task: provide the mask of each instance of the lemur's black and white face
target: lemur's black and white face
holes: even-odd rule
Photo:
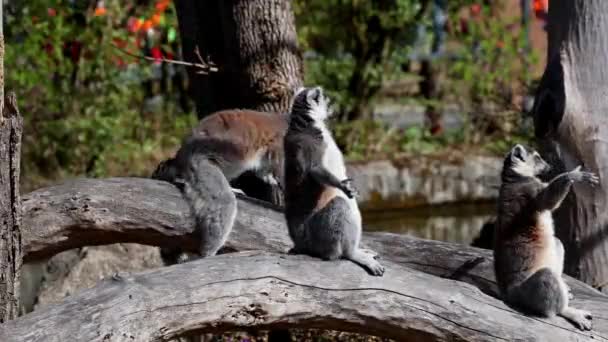
[[[524,177],[535,177],[550,170],[550,165],[544,160],[542,158],[537,151],[531,150],[526,150],[526,148],[519,144],[516,144],[511,150],[505,160],[504,168],[508,168],[520,175]]]
[[[292,119],[302,116],[307,121],[323,121],[331,115],[331,111],[329,107],[329,102],[327,98],[323,93],[323,89],[320,87],[314,87],[312,88],[300,88],[295,94],[291,109],[290,115]]]

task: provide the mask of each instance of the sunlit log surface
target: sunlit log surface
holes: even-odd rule
[[[311,327],[356,331],[403,340],[427,337],[433,340],[584,340],[607,340],[608,326],[603,315],[608,307],[608,297],[577,281],[568,279],[575,296],[573,306],[591,311],[594,315],[594,331],[590,333],[579,332],[562,318],[542,319],[520,315],[496,299],[491,254],[487,251],[466,246],[384,233],[365,233],[363,244],[377,251],[388,270],[383,278],[371,277],[359,267],[347,261],[326,262],[311,258],[283,254],[291,246],[281,212],[252,200],[240,198],[237,221],[225,251],[251,251],[222,255],[132,276],[124,275],[103,282],[95,288],[67,298],[64,302],[25,316],[0,327],[0,341],[60,341],[70,337],[79,340],[160,340],[195,333],[251,328]],[[24,195],[23,230],[25,256],[30,260],[44,258],[64,250],[87,245],[132,242],[161,246],[181,245],[193,251],[197,244],[188,207],[177,189],[165,182],[136,178],[113,178],[103,180],[79,179]]]

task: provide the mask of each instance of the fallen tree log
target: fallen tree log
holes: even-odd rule
[[[67,298],[63,303],[45,308],[0,326],[0,341],[162,341],[189,334],[251,328],[268,329],[297,327],[354,331],[392,338],[401,341],[492,341],[531,340],[554,341],[607,340],[608,330],[604,319],[596,319],[595,331],[582,333],[559,318],[544,320],[523,316],[469,284],[422,273],[396,262],[384,261],[387,270],[384,277],[373,277],[349,261],[328,262],[304,256],[296,256],[257,251],[221,255],[133,275],[121,274],[106,279],[96,287]],[[599,301],[594,298],[581,298],[576,302],[598,313],[605,311],[606,303],[604,297]]]
[[[23,246],[26,260],[38,260],[67,249],[89,245],[123,242],[134,242],[159,246],[172,246],[178,244],[194,251],[198,240],[192,232],[193,222],[187,205],[176,188],[166,182],[135,178],[112,178],[103,180],[78,179],[31,193],[23,197]],[[395,273],[417,274],[430,292],[435,285],[449,280],[451,288],[448,298],[461,298],[469,296],[463,289],[475,289],[461,283],[469,283],[489,296],[497,296],[493,273],[491,252],[462,245],[412,238],[400,235],[383,233],[364,233],[363,243],[379,253],[384,262],[395,268]],[[257,201],[240,197],[237,219],[226,248],[233,251],[262,250],[273,252],[286,252],[291,246],[281,212],[269,205],[260,205]],[[602,336],[608,336],[608,317],[601,317],[608,307],[608,298],[581,282],[567,278],[575,296],[574,306],[587,309],[594,314],[595,338],[601,340]],[[308,278],[318,280],[331,275],[334,282],[356,279],[354,283],[375,281],[379,284],[393,284],[388,275],[380,280],[361,278],[359,268],[336,279],[335,274],[341,274],[348,263],[311,263],[315,267],[309,271],[305,266],[298,272]],[[546,320],[525,317],[510,311],[495,298],[474,296],[492,306],[502,307],[511,316],[518,316],[521,324],[541,323],[568,333],[553,332],[545,337],[559,336],[563,338],[578,336],[579,340],[590,335],[580,334],[561,318]],[[241,277],[241,268],[233,265],[224,269],[213,265],[213,276],[218,277],[225,271],[237,278]],[[499,322],[507,318],[498,315],[493,329],[502,329],[502,335],[509,339],[519,333],[501,328]],[[269,267],[262,263],[253,265],[245,258],[236,262],[263,273]],[[323,328],[324,317],[334,322],[336,317],[328,318],[323,310],[319,310],[319,316],[311,320]],[[267,256],[280,264],[297,256]],[[374,311],[378,320],[391,319],[390,313],[384,316],[384,308]],[[277,325],[266,323],[260,325],[276,327],[290,324],[277,317]],[[401,291],[410,295],[409,285],[404,281]],[[412,322],[405,325],[415,330],[418,323]],[[200,276],[209,269],[202,267],[200,272],[192,272]],[[284,273],[285,280],[294,281],[289,273]],[[347,324],[332,327],[333,329],[348,328]],[[356,309],[350,309],[355,316],[362,313]],[[180,278],[172,278],[176,287]],[[370,329],[361,332],[381,333]],[[155,277],[154,284],[164,281]],[[476,310],[463,304],[463,309]],[[273,277],[257,273],[257,277]],[[305,324],[304,320],[293,325]],[[310,286],[322,285],[311,282]],[[438,325],[437,330],[445,329]],[[380,335],[390,336],[385,332]]]
[[[167,182],[142,178],[87,179],[74,179],[58,185],[40,189],[23,196],[23,238],[24,260],[29,261],[44,259],[66,250],[91,245],[101,245],[120,242],[131,242],[165,247],[179,246],[189,251],[196,251],[199,239],[193,234],[194,222],[187,204],[176,187]],[[235,230],[227,247],[235,249],[260,249],[281,250],[288,247],[289,243],[282,214],[277,208],[267,203],[239,195],[239,214],[235,224]]]

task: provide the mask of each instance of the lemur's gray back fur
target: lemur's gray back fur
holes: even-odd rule
[[[225,166],[235,153],[231,151],[231,145],[216,141],[203,139],[187,138],[175,157],[162,162],[153,173],[152,178],[168,181],[173,183],[181,189],[186,201],[190,204],[192,213],[196,222],[196,228],[201,237],[199,252],[202,257],[215,255],[225,242],[233,225],[237,209],[236,198],[221,167]],[[166,263],[175,263],[184,258],[180,248],[161,248],[161,255]]]
[[[249,178],[255,177],[254,181],[243,184],[247,191],[258,192],[258,196],[277,203],[282,203],[282,191],[275,191],[281,184],[283,157],[282,141],[287,127],[286,116],[277,114],[247,110],[234,110],[218,111],[201,120],[198,125],[183,142],[175,157],[162,162],[152,174],[152,178],[168,181],[173,183],[181,189],[192,210],[202,242],[200,253],[204,256],[215,254],[225,241],[232,227],[236,210],[236,200],[230,183],[246,173]],[[186,258],[177,245],[173,248],[161,248],[161,255],[166,263],[171,264]]]
[[[290,235],[294,241],[306,241],[303,223],[312,215],[315,208],[318,194],[323,190],[324,186],[313,180],[307,173],[313,165],[320,165],[326,145],[322,136],[322,132],[313,125],[313,120],[308,114],[310,107],[306,99],[306,91],[300,91],[294,99],[290,116],[288,129],[284,139],[284,149],[285,161],[284,166],[285,196],[285,211]],[[309,191],[297,191],[301,188]]]

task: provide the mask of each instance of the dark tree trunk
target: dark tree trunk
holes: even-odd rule
[[[15,95],[11,93],[5,98],[0,129],[0,324],[16,317],[18,313],[18,306],[19,274],[22,262],[20,214],[21,216],[21,204],[19,192],[20,156],[22,125],[22,119],[17,109]]]
[[[552,0],[549,13],[547,65],[536,96],[534,114],[536,135],[545,155],[560,171],[569,170],[579,165],[598,174],[601,184],[594,188],[584,184],[575,184],[570,194],[555,215],[556,233],[565,245],[566,253],[565,272],[601,290],[607,289],[608,279],[608,122],[606,117],[608,108],[608,68],[606,64],[608,53],[608,0]]]
[[[301,56],[298,49],[294,15],[289,0],[210,0],[206,1],[178,0],[176,4],[183,47],[183,54],[186,61],[193,62],[199,60],[196,51],[197,46],[202,57],[208,58],[219,66],[219,72],[202,75],[196,74],[194,70],[190,70],[191,86],[191,93],[195,100],[199,119],[216,110],[235,108],[242,108],[273,112],[287,112],[294,91],[302,84],[302,65]]]

